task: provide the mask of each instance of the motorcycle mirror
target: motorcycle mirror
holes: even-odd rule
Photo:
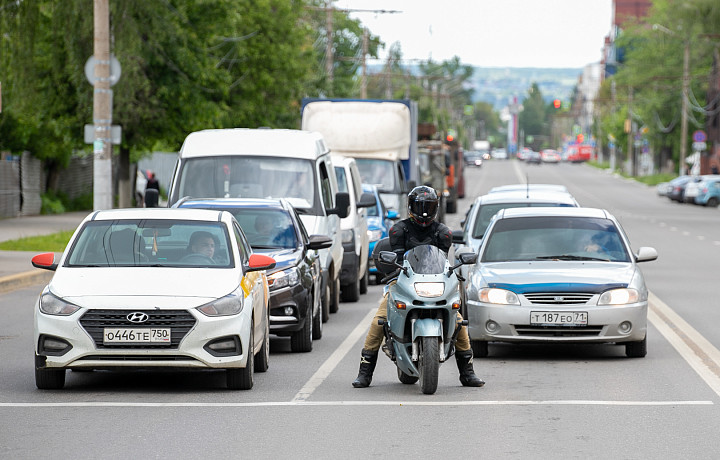
[[[386,263],[389,264],[396,264],[397,258],[397,254],[393,252],[389,251],[381,251],[379,257],[381,261]]]

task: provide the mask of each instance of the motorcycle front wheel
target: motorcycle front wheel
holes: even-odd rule
[[[427,394],[434,394],[437,388],[438,382],[440,361],[439,360],[439,345],[437,337],[422,337],[421,342],[421,349],[419,354],[418,369],[420,373],[420,385],[422,393]]]

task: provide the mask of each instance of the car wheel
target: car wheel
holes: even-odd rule
[[[338,311],[340,302],[340,296],[341,290],[339,276],[334,281],[332,285],[331,294],[331,301],[329,309],[330,313],[335,313]]]
[[[323,323],[328,321],[330,312],[330,305],[332,297],[332,294],[330,286],[328,281],[326,284],[322,301],[322,306],[321,317]]]
[[[349,284],[342,286],[341,293],[343,301],[350,302],[358,302],[360,295],[360,279],[356,278],[354,281]]]
[[[322,316],[322,307],[319,296],[318,297],[317,292],[313,292],[313,302],[317,308],[313,308],[313,320],[312,336],[313,340],[318,340],[322,338],[322,323],[323,325]]]
[[[265,325],[266,323],[263,344],[260,351],[255,355],[254,361],[255,372],[266,372],[269,367],[269,339],[269,318],[266,318]]]
[[[366,269],[363,276],[360,281],[360,294],[366,294],[368,290],[369,270],[369,269],[366,265]]]
[[[718,207],[718,206],[720,203],[720,202],[717,198],[713,197],[712,197],[710,198],[709,198],[706,204],[706,206],[711,207]]]
[[[313,324],[314,320],[313,315],[312,303],[310,303],[303,328],[300,330],[292,333],[291,338],[291,352],[309,352],[312,350]]]
[[[484,341],[471,341],[471,346],[473,353],[473,357],[483,358],[488,356],[488,342]]]
[[[635,342],[627,342],[625,346],[626,356],[629,358],[641,358],[646,356],[647,352],[647,336],[643,340]]]
[[[251,326],[248,349],[248,357],[245,368],[234,368],[226,370],[226,384],[229,390],[248,390],[252,389],[254,381],[254,357],[253,353],[254,333],[253,335],[254,325]]]
[[[41,369],[35,368],[35,380],[37,389],[48,390],[63,389],[65,382],[65,377],[66,373],[65,369]]]

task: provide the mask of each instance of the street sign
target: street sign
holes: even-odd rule
[[[695,142],[692,144],[693,150],[698,151],[702,151],[706,150],[707,146],[706,142]]]
[[[85,124],[84,127],[84,142],[87,144],[94,144],[95,140],[95,126],[91,124]],[[122,131],[121,126],[117,125],[111,125],[111,140],[113,145],[117,145],[121,144],[121,139]]]
[[[705,132],[701,130],[696,130],[693,134],[693,141],[698,143],[707,141],[707,137]]]

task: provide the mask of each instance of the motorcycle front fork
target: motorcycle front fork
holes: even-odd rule
[[[394,349],[391,344],[394,340],[391,335],[387,320],[379,319],[378,324],[383,327],[383,330],[385,340],[381,348],[386,355],[394,362],[396,361],[396,357]],[[443,362],[455,354],[455,345],[461,326],[468,326],[468,320],[464,319],[463,321],[457,323],[451,339],[451,346],[448,355],[445,356],[443,340],[441,336],[439,345],[440,353],[440,362]],[[412,341],[411,358],[413,362],[417,362],[419,358],[419,353],[417,341]],[[415,319],[411,319],[412,326],[414,326]]]

